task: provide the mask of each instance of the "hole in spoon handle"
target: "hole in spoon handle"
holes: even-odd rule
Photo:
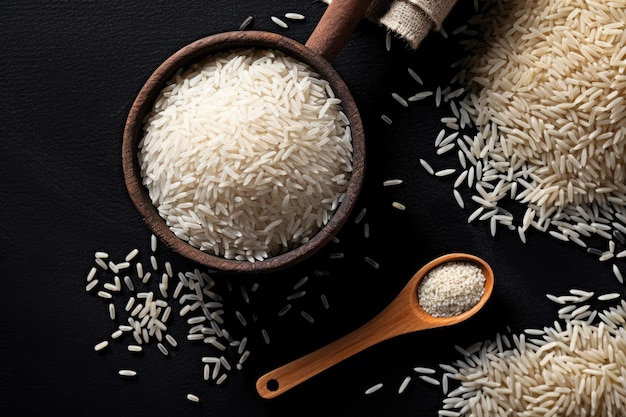
[[[343,47],[354,30],[363,17],[372,0],[332,0],[325,12],[307,41],[305,45],[324,58],[331,63]]]
[[[397,312],[393,309],[388,308],[373,319],[354,331],[302,357],[273,370],[260,377],[256,384],[257,392],[264,398],[273,398],[283,393],[327,369],[373,345],[406,332],[407,328],[402,320],[397,320]]]

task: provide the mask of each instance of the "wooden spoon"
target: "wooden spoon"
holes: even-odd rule
[[[452,253],[437,258],[427,264],[418,271],[394,300],[379,314],[361,327],[341,338],[304,356],[265,374],[258,379],[256,385],[257,392],[264,398],[273,398],[281,394],[347,358],[373,345],[399,335],[417,331],[453,325],[468,319],[482,308],[492,293],[494,282],[494,274],[488,263],[475,256],[462,253]],[[486,279],[484,292],[478,303],[469,310],[453,317],[433,317],[421,308],[418,301],[417,290],[420,283],[430,270],[444,263],[453,261],[463,261],[472,262],[480,268]]]

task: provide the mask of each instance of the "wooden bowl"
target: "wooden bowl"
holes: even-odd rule
[[[311,48],[278,34],[258,31],[238,31],[217,34],[200,39],[180,49],[160,65],[148,79],[138,94],[129,112],[123,134],[122,153],[123,172],[127,189],[133,203],[151,231],[172,250],[191,260],[215,270],[237,273],[247,273],[270,272],[285,268],[309,258],[327,244],[345,223],[353,209],[362,187],[365,163],[365,143],[362,122],[356,105],[346,85],[331,65],[327,54],[323,55]],[[143,120],[152,109],[154,102],[161,91],[177,71],[209,55],[224,51],[250,47],[278,50],[311,66],[324,79],[329,82],[337,97],[341,99],[343,110],[350,122],[353,148],[353,168],[344,199],[326,225],[307,242],[287,252],[257,262],[231,260],[202,251],[176,236],[169,228],[153,204],[143,183],[138,160],[138,145],[143,136]]]

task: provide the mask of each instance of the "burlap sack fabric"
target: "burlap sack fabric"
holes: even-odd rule
[[[431,30],[439,30],[443,21],[449,13],[457,0],[374,0],[367,11],[366,16],[368,20],[382,25],[391,31],[403,38],[411,48],[416,49]],[[324,0],[328,4],[333,0]]]

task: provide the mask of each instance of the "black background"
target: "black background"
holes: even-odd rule
[[[408,96],[422,90],[446,86],[453,72],[449,67],[463,51],[457,39],[433,32],[417,51],[410,51],[402,41],[394,38],[389,52],[385,46],[385,30],[364,20],[332,64],[355,96],[365,126],[368,156],[365,185],[354,215],[364,207],[368,211],[362,223],[348,222],[336,242],[302,265],[272,275],[242,276],[214,274],[218,292],[224,296],[227,327],[236,337],[248,336],[251,356],[241,371],[232,371],[223,387],[202,380],[201,356],[213,354],[209,347],[185,341],[187,325],[179,316],[172,319],[170,330],[181,343],[166,359],[152,344],[141,356],[127,353],[124,342],[115,342],[102,354],[92,348],[118,327],[108,316],[107,302],[84,290],[95,251],[106,251],[119,260],[136,247],[145,261],[150,253],[150,233],[128,198],[122,175],[121,148],[123,126],[133,99],[151,72],[174,51],[203,36],[236,29],[248,15],[254,15],[253,29],[275,31],[304,43],[327,6],[318,1],[156,1],[146,2],[116,1],[23,1],[3,5],[0,15],[0,73],[2,84],[0,107],[0,313],[0,407],[5,415],[30,416],[58,413],[68,416],[264,416],[277,415],[322,416],[435,416],[442,400],[441,390],[418,380],[412,367],[451,363],[459,357],[454,345],[465,346],[494,337],[496,333],[550,325],[556,317],[556,306],[546,299],[545,293],[564,294],[571,288],[623,292],[610,267],[574,244],[566,244],[536,231],[529,232],[527,245],[520,242],[516,233],[500,228],[493,238],[487,222],[467,222],[471,208],[462,209],[454,202],[451,178],[437,178],[427,174],[417,161],[422,157],[438,169],[453,166],[455,156],[437,157],[433,144],[448,109],[435,107],[433,98],[403,108],[391,98],[392,91]],[[262,400],[255,391],[255,381],[260,375],[331,341],[359,326],[380,311],[424,263],[448,252],[468,252],[487,259],[496,274],[496,287],[488,306],[471,320],[453,327],[403,336],[372,347],[274,400]],[[294,284],[307,275],[306,294],[288,315],[277,317]],[[449,34],[471,16],[470,2],[459,2],[443,26]],[[293,10],[307,18],[282,30],[269,19]],[[160,247],[159,261],[170,260],[179,272],[199,267]],[[120,368],[137,369],[139,377],[127,381],[116,374]],[[257,320],[241,326],[233,313],[238,310]],[[404,394],[396,393],[401,381],[410,374],[414,378]],[[256,282],[259,288],[246,304],[240,288],[251,289]],[[422,87],[408,76],[407,67],[413,68],[426,83]],[[384,389],[367,397],[363,391],[381,381]],[[403,178],[403,185],[383,188],[383,180]],[[115,300],[120,312],[128,296],[126,292]],[[309,324],[297,311],[306,310],[316,321]],[[191,392],[201,397],[198,405],[184,399]],[[380,263],[377,270],[363,260],[366,255]],[[392,208],[392,200],[406,204],[405,212]],[[319,300],[323,293],[331,303],[327,311]],[[371,238],[363,238],[364,222],[370,225]],[[267,329],[271,343],[265,344],[260,329]],[[390,126],[380,119],[383,112],[394,121]],[[344,252],[343,260],[329,255]]]

